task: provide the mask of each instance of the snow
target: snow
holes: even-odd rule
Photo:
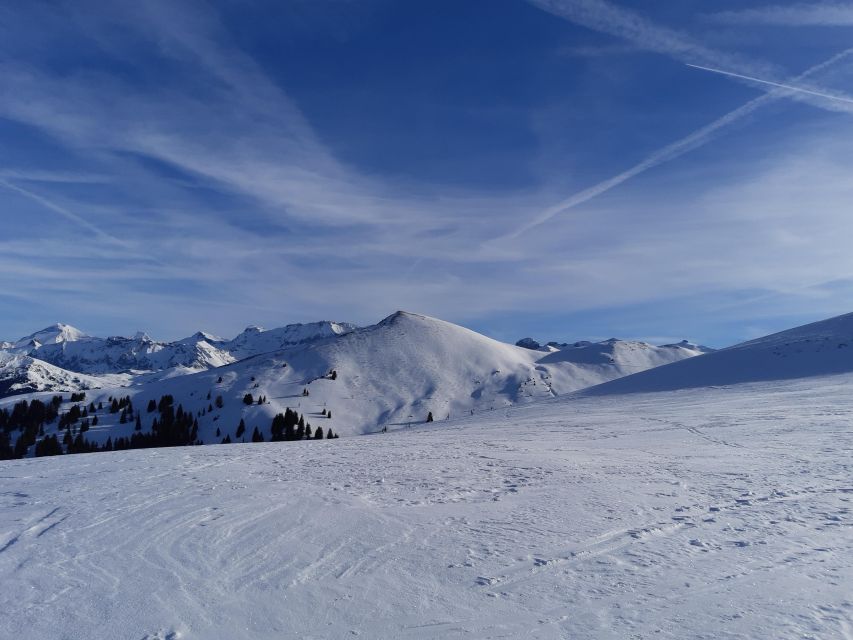
[[[102,376],[94,376],[65,370],[29,356],[0,351],[0,396],[24,394],[35,392],[63,392],[96,389],[106,386],[113,389],[128,385],[132,379],[131,375],[114,374]],[[9,403],[16,401],[14,397],[0,399],[0,404]]]
[[[251,432],[255,426],[267,431],[274,415],[290,407],[305,415],[307,421],[345,436],[423,423],[431,411],[436,420],[550,398],[668,362],[697,355],[701,352],[685,348],[659,348],[643,343],[612,340],[559,351],[534,351],[497,341],[457,325],[418,314],[398,312],[372,326],[358,329],[339,323],[321,322],[266,331],[250,329],[227,343],[133,343],[127,338],[93,339],[53,347],[50,360],[70,367],[105,372],[115,369],[136,371],[132,386],[122,389],[106,383],[87,385],[103,387],[99,392],[88,393],[85,401],[105,402],[109,396],[131,395],[138,409],[168,393],[194,415],[209,408],[216,395],[223,395],[224,407],[199,416],[199,434],[204,443],[218,442],[227,434],[233,435],[242,418]],[[129,435],[130,426],[118,424],[114,415],[102,416],[98,426],[87,433],[88,439],[101,444],[118,435]],[[267,398],[268,404],[247,406],[241,401],[246,393]],[[153,416],[143,416],[146,431]],[[335,381],[328,377],[331,370],[338,372]],[[324,409],[333,413],[331,418],[321,416]]]
[[[697,387],[728,385],[750,382],[789,379],[849,372],[853,371],[853,314],[847,314],[777,333],[635,375],[590,389],[589,393],[603,394],[658,391]]]
[[[67,342],[73,342],[85,338],[86,334],[72,326],[61,323],[55,324],[36,332],[17,341],[11,348],[18,350],[24,350],[49,344],[59,344]]]
[[[23,640],[59,637],[74,640],[97,638],[420,638],[850,638],[853,630],[853,556],[849,551],[853,518],[853,373],[831,376],[644,394],[566,397],[385,434],[329,441],[159,449],[33,459],[2,463],[0,501],[0,637]]]

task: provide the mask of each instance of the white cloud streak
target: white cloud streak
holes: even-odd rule
[[[788,84],[770,81],[736,73],[693,64],[687,64],[686,66],[730,77],[746,80],[752,82],[766,85],[828,99],[848,104],[853,104],[853,99],[842,95],[813,90],[808,88],[795,86]]]
[[[774,89],[763,96],[752,100],[675,142],[661,148],[630,168],[577,193],[544,210],[497,241],[513,240],[559,215],[607,192],[633,178],[651,169],[704,145],[719,131],[735,123],[768,103],[796,94],[820,100],[819,106],[825,107],[827,101],[853,104],[853,99],[840,94],[799,88],[795,85],[839,62],[851,53],[853,49],[847,49],[805,71],[788,83],[758,82],[774,85]],[[689,36],[656,24],[637,13],[600,0],[529,0],[536,6],[579,25],[625,39],[641,47],[682,60],[687,60],[686,64],[708,70],[712,69],[689,61],[701,60],[716,63],[724,61],[754,69],[762,66],[725,53],[718,52],[692,40]],[[758,81],[746,76],[740,76],[744,79]]]
[[[0,178],[0,187],[10,190],[31,200],[38,203],[43,207],[51,211],[93,233],[99,238],[112,244],[126,248],[131,247],[127,242],[112,235],[91,222],[70,210],[32,191],[16,185],[8,180]]]
[[[816,3],[803,3],[787,5],[774,5],[741,10],[720,12],[706,16],[708,20],[719,24],[738,25],[757,25],[791,27],[818,26],[823,27],[848,27],[853,26],[853,3],[847,2],[820,2]]]
[[[632,167],[591,187],[577,193],[546,209],[502,239],[514,239],[565,212],[589,201],[607,192],[633,178],[664,163],[675,159],[709,142],[716,133],[737,122],[760,108],[785,96],[795,89],[787,86],[783,88],[777,88],[772,91],[752,100],[686,136],[654,152]],[[853,53],[852,48],[841,52],[802,73],[794,79],[793,83],[801,81],[833,65]]]

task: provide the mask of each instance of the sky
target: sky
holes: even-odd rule
[[[686,338],[717,347],[853,310],[853,179],[853,51],[853,2],[809,3],[564,0],[357,0],[54,2],[0,4],[0,339],[14,339],[61,320],[94,335],[131,335],[141,329],[160,339],[177,339],[202,329],[230,338],[251,323],[268,327],[324,319],[370,324],[400,309],[436,316],[510,342],[527,335],[543,341],[622,337],[664,342]]]

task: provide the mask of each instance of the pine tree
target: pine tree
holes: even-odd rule
[[[127,413],[125,409],[123,409],[120,416],[119,423],[124,425],[127,421]]]
[[[314,439],[319,439],[317,440],[323,439],[323,428],[318,426],[315,431],[314,434]]]
[[[91,422],[92,426],[97,426],[99,421],[99,419],[97,415],[93,416],[93,417]]]
[[[252,438],[252,442],[263,442],[264,440],[263,436],[262,435],[259,431],[257,427],[255,427],[253,431]]]
[[[218,439],[221,435],[220,430],[217,426],[216,432],[216,436]]]
[[[140,414],[138,412],[135,419],[135,428],[134,426],[135,431],[141,431],[142,427]]]
[[[157,408],[157,404],[153,398],[148,402],[147,408],[147,412],[150,413],[154,412]]]
[[[312,432],[310,424],[307,424],[305,430],[305,437],[308,439],[312,438]]]
[[[336,437],[332,430],[330,429],[329,429],[326,436],[326,439],[332,439],[335,437]]]
[[[224,403],[221,395],[217,395],[215,401],[215,403],[216,407],[220,409],[223,408]]]
[[[251,393],[246,393],[244,396],[243,400],[244,404],[249,405],[251,405],[255,402]]]
[[[428,423],[433,422],[433,415],[431,411],[427,413],[429,414],[428,415],[426,421]]]
[[[245,426],[244,420],[241,418],[240,422],[237,428],[235,436],[237,438],[241,438],[245,432],[246,427]]]
[[[331,411],[329,410],[327,413],[327,418],[331,419],[332,415]]]

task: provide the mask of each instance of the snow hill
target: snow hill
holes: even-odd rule
[[[851,313],[762,337],[692,359],[678,362],[649,371],[645,371],[590,389],[584,393],[597,394],[648,392],[712,386],[732,385],[741,383],[800,378],[843,373],[853,371],[853,313]]]
[[[125,451],[2,462],[0,506],[0,639],[279,640],[283,638],[401,640],[504,638],[611,640],[624,638],[755,640],[847,639],[853,627],[851,529],[853,525],[853,488],[850,453],[853,448],[853,374],[835,377],[645,395],[562,398],[558,401],[478,414],[443,425],[359,438]]]
[[[159,342],[141,331],[133,337],[91,337],[69,325],[57,324],[14,342],[0,343],[0,355],[4,356],[8,366],[0,365],[0,387],[16,392],[51,390],[60,391],[73,390],[73,380],[78,379],[78,389],[92,389],[116,385],[116,380],[140,383],[183,375],[221,366],[252,355],[341,334],[353,329],[355,325],[333,322],[317,322],[308,324],[295,324],[267,331],[252,326],[230,341],[200,331],[192,336],[173,342]],[[27,356],[9,363],[9,356]],[[128,374],[118,378],[113,374]]]
[[[183,365],[164,374],[139,374],[127,388],[117,389],[115,384],[82,379],[88,402],[105,400],[110,396],[132,395],[137,408],[145,407],[149,400],[171,394],[182,407],[198,416],[200,438],[206,442],[218,441],[228,433],[231,437],[242,418],[251,429],[268,430],[273,416],[290,406],[314,424],[344,435],[403,428],[426,421],[430,413],[437,420],[546,399],[621,377],[642,369],[698,355],[700,351],[683,345],[656,347],[642,343],[613,340],[560,351],[541,352],[502,343],[450,322],[400,311],[372,326],[357,329],[339,322],[291,326],[269,331],[249,328],[231,341],[211,340],[209,336],[197,335],[197,341],[182,341],[147,354],[146,366],[155,366],[154,356],[161,357],[160,366]],[[99,367],[114,340],[118,354],[129,352],[127,345],[144,343],[146,339],[82,340],[39,350],[56,362],[93,371],[117,370],[122,367]],[[129,435],[133,426],[116,424],[116,416],[105,416],[86,436],[94,442],[104,442],[109,436]],[[242,400],[246,394],[267,399],[263,404],[246,405]],[[112,365],[123,362],[117,354],[107,361]],[[221,394],[224,407],[211,407]],[[175,360],[175,353],[188,356],[185,360]],[[47,382],[32,387],[49,390]],[[143,416],[146,429],[151,417]],[[200,349],[204,357],[193,359]]]
[[[67,392],[100,387],[105,385],[115,388],[130,384],[133,378],[127,375],[115,374],[107,376],[93,376],[66,370],[29,356],[0,351],[0,397],[33,392]]]

